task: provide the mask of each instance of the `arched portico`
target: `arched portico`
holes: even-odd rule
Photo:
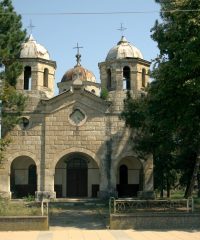
[[[130,156],[122,158],[118,164],[116,171],[116,177],[118,196],[121,197],[130,197],[137,196],[137,191],[142,190],[143,176],[143,166],[141,162],[137,159],[133,157]]]
[[[54,189],[57,198],[62,197],[96,197],[99,190],[99,181],[100,183],[99,169],[97,164],[92,157],[84,153],[80,152],[72,152],[74,153],[69,153],[62,157],[57,163],[55,167],[54,184]]]
[[[35,192],[37,191],[37,169],[36,165],[34,161],[31,157],[25,156],[17,156],[12,162],[10,168],[10,190],[12,193],[12,198],[20,198],[25,197],[29,195],[31,195],[35,196]]]

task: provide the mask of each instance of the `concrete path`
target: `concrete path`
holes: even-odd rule
[[[61,231],[44,231],[12,232],[0,232],[0,240],[200,240],[200,231],[145,231],[123,230],[80,230],[66,229]]]
[[[104,207],[93,205],[80,205],[72,206],[64,204],[59,204],[61,205],[51,206],[49,213],[49,220],[50,230],[54,231],[59,230],[67,229],[71,229],[94,230],[104,230],[108,228],[108,218],[109,216],[108,207]]]

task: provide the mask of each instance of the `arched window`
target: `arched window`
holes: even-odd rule
[[[111,90],[111,71],[109,68],[107,71],[107,89],[110,90]]]
[[[48,79],[49,71],[46,67],[44,70],[43,81],[43,85],[44,87],[48,87]]]
[[[130,90],[131,89],[130,74],[130,68],[126,66],[123,68],[123,90]]]
[[[146,85],[146,71],[143,67],[142,72],[142,87],[145,87]]]
[[[128,184],[128,169],[126,165],[121,165],[119,171],[119,183],[122,184]]]
[[[31,90],[31,67],[30,66],[26,66],[24,69],[24,90]]]

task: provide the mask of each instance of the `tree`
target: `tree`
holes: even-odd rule
[[[21,94],[16,91],[15,87],[17,78],[22,71],[22,66],[19,61],[21,46],[25,40],[26,36],[26,31],[22,30],[21,16],[16,13],[13,8],[11,0],[2,0],[0,3],[0,65],[1,69],[3,69],[0,73],[0,79],[4,82],[3,87],[0,92],[0,98],[3,102],[2,113],[2,125],[4,130],[3,133],[12,128],[18,121],[21,113],[24,107],[26,98]],[[2,153],[7,145],[8,141],[4,139],[0,139],[0,160],[2,160]]]
[[[22,30],[22,27],[21,16],[16,13],[13,8],[11,0],[2,0],[0,3],[0,57],[1,61],[4,65],[6,70],[4,74],[4,77],[6,81],[9,85],[14,86],[16,85],[16,80],[22,70],[22,67],[19,61],[19,57],[20,53],[21,45],[24,41],[26,36],[26,31]]]
[[[188,167],[191,170],[188,176],[187,186],[185,194],[185,198],[191,195],[198,170],[200,161],[200,113],[200,90],[200,77],[199,73],[200,69],[200,51],[199,47],[200,39],[200,16],[198,11],[193,11],[189,12],[188,10],[196,10],[200,8],[200,2],[197,0],[185,0],[181,1],[156,1],[161,4],[161,17],[164,22],[160,24],[157,22],[152,30],[153,32],[152,38],[157,41],[160,51],[160,56],[156,63],[158,67],[154,70],[153,75],[156,80],[160,82],[160,90],[162,91],[166,98],[171,98],[172,101],[168,101],[168,107],[166,110],[166,115],[169,115],[171,110],[175,116],[171,117],[174,121],[173,126],[173,133],[176,139],[178,140],[177,149],[179,156],[185,156],[185,152],[189,153],[188,159],[192,159]],[[177,9],[180,11],[165,11],[168,10],[174,10]]]
[[[143,108],[145,113],[145,118],[141,119],[140,128],[141,133],[138,142],[138,149],[145,152],[147,148],[143,143],[144,139],[147,139],[148,150],[154,154],[155,163],[157,168],[169,171],[174,169],[178,172],[181,171],[183,181],[186,185],[185,197],[191,196],[195,180],[199,170],[200,158],[200,58],[200,17],[199,12],[194,10],[200,9],[200,0],[195,0],[169,1],[157,0],[155,1],[161,5],[161,24],[157,20],[152,30],[152,38],[157,42],[160,52],[159,56],[155,59],[152,74],[154,80],[150,86]],[[131,125],[127,120],[126,115],[123,115],[128,125]],[[183,169],[183,165],[187,165],[187,169]],[[136,111],[129,108],[129,112]],[[138,111],[142,108],[137,105]],[[169,180],[168,176],[165,180]]]

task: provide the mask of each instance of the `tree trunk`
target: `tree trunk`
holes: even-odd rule
[[[186,189],[185,194],[185,196],[183,197],[187,198],[192,196],[193,188],[194,190],[195,180],[196,180],[199,169],[200,161],[200,154],[198,153],[194,167],[192,176],[191,177],[189,184]]]
[[[163,198],[164,196],[164,179],[163,172],[160,174],[162,174],[161,177],[161,187],[160,194],[160,198]]]
[[[200,168],[197,175],[197,184],[198,190],[197,195],[200,199]]]
[[[167,198],[170,198],[170,184],[168,178],[167,181]]]

